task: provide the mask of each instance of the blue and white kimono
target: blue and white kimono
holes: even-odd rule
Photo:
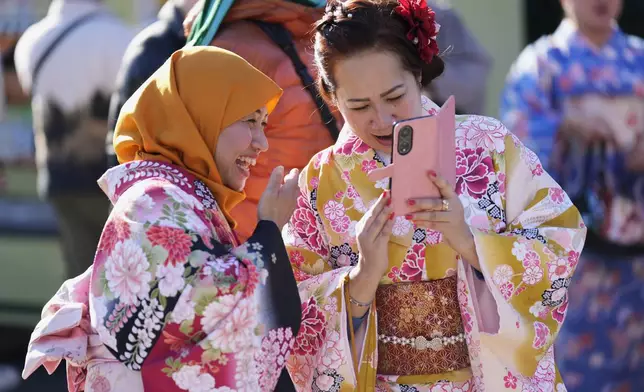
[[[571,20],[565,19],[553,35],[543,37],[523,50],[510,71],[502,97],[500,119],[529,147],[538,154],[547,171],[558,181],[581,210],[589,230],[586,246],[579,265],[575,281],[569,286],[569,314],[557,343],[557,357],[561,371],[569,391],[639,390],[644,384],[644,172],[633,172],[626,169],[624,162],[628,152],[644,134],[644,40],[624,34],[617,26],[605,46],[596,47],[583,37]],[[616,136],[616,142],[597,142],[589,146],[559,134],[558,130],[566,117],[574,110],[600,117],[608,123]]]

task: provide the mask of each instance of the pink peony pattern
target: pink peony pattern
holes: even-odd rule
[[[424,256],[425,248],[424,244],[417,243],[412,245],[406,256],[401,268],[401,274],[405,277],[404,281],[420,281],[422,278],[422,273],[424,269],[425,265],[425,258]]]
[[[457,177],[456,184],[456,189],[459,195],[468,195],[476,199],[481,198],[485,193],[490,182],[490,176],[494,171],[492,159],[481,146],[474,149],[470,148],[457,149],[456,164],[456,173]]]
[[[297,207],[291,218],[291,227],[294,231],[295,236],[303,241],[314,250],[326,256],[328,254],[328,250],[323,246],[324,241],[320,232],[317,228],[317,219],[313,211],[306,195],[300,194],[297,201]]]
[[[294,351],[300,355],[315,356],[323,346],[327,332],[326,318],[323,311],[319,308],[316,299],[312,297],[302,304],[302,321],[300,330],[295,340]]]
[[[468,146],[481,147],[488,151],[500,153],[503,153],[505,149],[505,137],[507,134],[507,129],[497,120],[488,117],[474,116],[471,121],[466,121],[461,125],[465,130],[464,135]]]

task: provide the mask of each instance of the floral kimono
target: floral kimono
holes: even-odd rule
[[[278,227],[273,222],[261,221],[249,241],[239,245],[207,186],[189,173],[173,165],[150,161],[135,161],[110,169],[100,180],[101,186],[114,205],[100,240],[93,266],[84,274],[65,283],[57,294],[45,307],[42,319],[32,336],[23,376],[27,377],[42,364],[52,373],[62,359],[67,359],[69,391],[107,392],[168,391],[210,392],[239,391],[272,391],[279,380],[289,382],[284,365],[300,325],[301,311],[297,288]]]
[[[625,34],[617,28],[603,47],[596,47],[583,37],[572,22],[566,19],[552,35],[543,37],[525,49],[510,72],[502,100],[501,113],[503,122],[536,152],[548,170],[580,209],[588,228],[588,244],[581,258],[579,269],[571,286],[569,316],[557,344],[559,365],[566,384],[573,391],[637,389],[644,385],[644,272],[644,173],[629,171],[624,164],[625,155],[644,135],[644,40]],[[563,137],[556,131],[571,109],[602,117],[611,128],[615,137],[615,142],[596,142],[589,146]]]
[[[376,152],[351,133],[313,158],[300,177],[301,193],[295,213],[283,232],[302,299],[303,321],[287,366],[299,391],[419,391],[423,392],[508,391],[566,391],[555,366],[552,344],[565,318],[568,286],[584,242],[586,230],[578,212],[564,192],[543,169],[535,154],[529,150],[496,119],[478,116],[457,116],[457,190],[474,237],[481,267],[480,276],[444,242],[440,233],[415,226],[403,217],[396,217],[388,252],[390,268],[382,280],[376,300],[367,317],[353,337],[348,315],[347,283],[349,271],[357,264],[356,224],[387,187],[388,179],[373,183],[366,177],[370,171],[385,165]],[[456,321],[462,334],[440,338],[446,345],[463,343],[466,364],[457,363],[448,351],[436,350],[432,361],[422,360],[435,340],[440,326]],[[411,325],[415,334],[428,335],[387,337],[380,331],[390,321],[401,331]],[[425,374],[380,374],[382,362],[401,369],[419,369]],[[422,341],[408,357],[400,354],[399,342]],[[417,296],[415,288],[427,282],[436,283],[433,290]],[[387,294],[399,285],[406,294],[396,299]],[[424,108],[430,113],[438,107],[423,98]],[[451,371],[432,371],[441,363],[447,363]],[[455,303],[455,313],[440,304]],[[426,309],[439,309],[430,314]]]

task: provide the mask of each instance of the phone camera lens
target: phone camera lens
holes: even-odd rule
[[[412,147],[413,131],[412,127],[408,126],[404,126],[400,131],[398,135],[398,145],[397,150],[400,155],[405,155],[410,152]]]

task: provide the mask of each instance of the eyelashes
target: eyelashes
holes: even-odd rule
[[[386,99],[387,102],[393,103],[400,100],[401,99],[405,96],[405,93],[395,97],[389,98]],[[363,111],[369,108],[369,104],[365,106],[355,108],[351,108],[351,110],[358,111]]]

